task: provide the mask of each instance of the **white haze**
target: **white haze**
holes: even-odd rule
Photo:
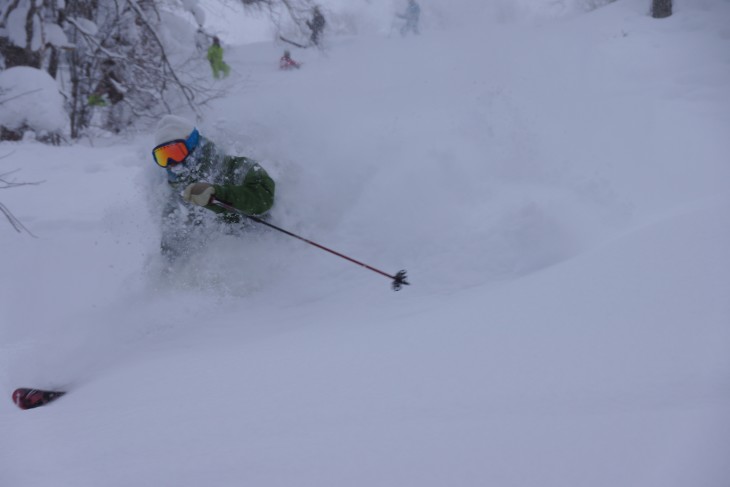
[[[649,0],[620,0],[586,14],[583,4],[548,13],[537,3],[520,3],[520,15],[492,17],[499,2],[424,2],[423,34],[417,37],[388,36],[391,18],[367,17],[365,3],[351,9],[362,24],[377,26],[346,35],[327,35],[325,51],[291,49],[304,68],[289,73],[277,70],[284,44],[225,40],[231,95],[214,103],[199,124],[201,131],[231,151],[257,158],[277,180],[277,200],[269,221],[390,273],[407,268],[411,285],[395,294],[387,278],[274,231],[254,227],[243,237],[220,235],[169,279],[159,277],[159,193],[165,179],[151,159],[152,136],[110,137],[57,148],[30,141],[0,144],[0,175],[19,182],[42,183],[0,190],[0,199],[38,238],[0,226],[0,390],[0,485],[11,487],[306,486],[726,487],[730,481],[730,229],[727,224],[730,139],[730,3],[723,0],[675,1],[675,15],[660,21],[647,16]],[[47,407],[21,412],[8,398],[17,386],[67,389],[70,393]],[[404,6],[372,1],[372,6],[392,13]]]

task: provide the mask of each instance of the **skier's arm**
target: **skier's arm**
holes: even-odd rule
[[[274,200],[275,188],[275,184],[273,180],[262,167],[256,164],[248,172],[241,185],[214,185],[215,190],[214,194],[215,198],[229,204],[246,213],[256,215],[264,213],[272,207]],[[206,208],[219,213],[225,210],[209,204]]]

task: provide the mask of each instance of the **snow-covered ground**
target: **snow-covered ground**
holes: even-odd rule
[[[285,46],[262,43],[228,49],[231,94],[209,110],[199,129],[234,152],[258,158],[278,182],[272,222],[391,273],[406,268],[412,285],[395,294],[383,277],[274,231],[256,229],[243,238],[221,236],[170,279],[159,277],[159,193],[164,176],[151,160],[152,135],[57,147],[30,142],[0,144],[0,174],[17,169],[12,179],[43,184],[2,190],[0,198],[38,239],[0,225],[0,393],[0,485],[9,487],[86,486],[315,486],[726,487],[730,482],[730,246],[728,181],[730,177],[730,3],[725,0],[677,1],[674,16],[657,22],[647,15],[649,0],[621,0],[592,12],[530,22],[435,23],[418,38],[377,35],[329,38],[326,52],[291,49],[302,70],[280,73],[276,64]],[[71,392],[49,407],[20,412],[8,398],[20,386],[68,388]]]

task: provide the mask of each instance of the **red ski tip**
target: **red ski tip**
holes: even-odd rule
[[[17,388],[12,394],[13,402],[21,409],[26,410],[42,406],[51,402],[65,394],[65,392],[44,390],[27,388]]]

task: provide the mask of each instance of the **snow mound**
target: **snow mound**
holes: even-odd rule
[[[39,69],[23,66],[19,66],[0,72],[0,125],[13,131],[27,126],[36,131],[59,132],[65,128],[68,120],[63,108],[63,98],[54,79],[47,73]]]

